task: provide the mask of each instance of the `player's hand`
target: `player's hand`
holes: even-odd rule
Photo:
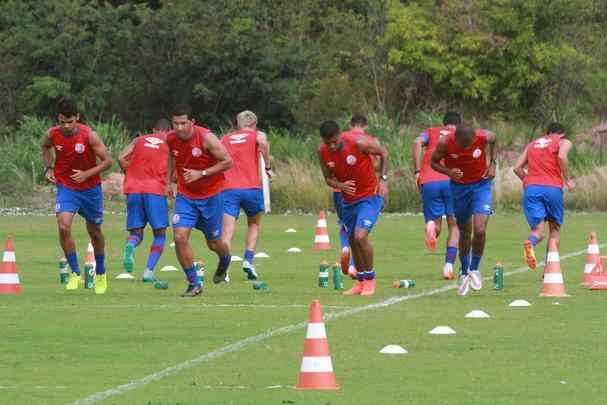
[[[463,176],[463,172],[462,170],[458,168],[455,168],[450,170],[449,177],[453,180],[458,180],[462,178]]]
[[[389,191],[388,184],[386,181],[380,181],[379,183],[378,192],[379,190],[379,195],[383,197],[385,201],[387,199]]]
[[[274,171],[271,169],[265,171],[267,175],[270,182],[274,179],[275,175]]]
[[[54,170],[53,168],[49,168],[45,173],[45,178],[47,181],[51,183],[56,184],[56,178],[54,174]]]
[[[85,181],[89,176],[88,172],[83,170],[78,169],[74,169],[71,171],[75,172],[69,177],[77,183],[81,183]]]
[[[173,199],[175,198],[175,194],[173,190],[172,184],[167,184],[166,188],[165,189],[165,193],[168,199]]]
[[[185,183],[191,183],[196,181],[202,178],[203,177],[202,172],[201,170],[188,169],[184,169],[184,176]]]
[[[420,173],[418,172],[416,173],[415,174],[415,180],[416,186],[419,192],[420,190],[421,192],[420,177]]]
[[[482,178],[487,179],[492,179],[495,177],[496,173],[496,168],[495,164],[490,164],[487,168],[485,172],[483,174]]]
[[[576,187],[576,185],[574,181],[570,179],[566,181],[566,184],[568,191],[573,192],[575,191]]]
[[[354,195],[356,192],[356,184],[354,180],[348,180],[347,182],[341,183],[340,188],[342,192],[348,195]]]

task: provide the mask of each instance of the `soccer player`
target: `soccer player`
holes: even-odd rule
[[[241,208],[246,212],[248,227],[246,238],[243,265],[243,269],[249,280],[256,280],[258,275],[253,265],[256,245],[259,233],[261,218],[265,209],[259,166],[259,155],[262,154],[265,164],[265,171],[271,181],[273,174],[270,163],[270,147],[265,133],[257,129],[257,117],[252,111],[243,111],[237,115],[238,129],[224,136],[221,141],[233,160],[234,166],[225,172],[225,184],[223,193],[224,207],[222,240],[230,249],[234,232],[236,220],[238,219]]]
[[[352,118],[353,130],[340,134],[340,129],[336,121],[325,121],[320,127],[321,144],[318,152],[322,170],[326,183],[331,187],[341,190],[344,201],[342,219],[348,234],[352,253],[357,270],[357,283],[343,295],[371,295],[375,293],[376,283],[373,262],[373,248],[369,241],[369,235],[379,216],[384,200],[388,192],[387,182],[388,178],[388,152],[377,140],[366,133],[367,121],[364,116],[358,115]],[[378,156],[380,161],[380,178],[375,174],[373,156]]]
[[[497,145],[495,133],[487,130],[476,130],[466,125],[458,125],[455,132],[440,139],[431,158],[431,166],[435,171],[448,175],[451,180],[450,185],[454,203],[454,208],[457,225],[460,231],[459,244],[461,266],[459,292],[462,296],[467,294],[470,288],[477,290],[482,289],[482,279],[479,268],[485,245],[486,231],[489,217],[492,213],[492,180],[495,176],[495,170],[497,154]],[[489,155],[489,164],[486,160]]]
[[[202,285],[194,266],[192,250],[189,243],[192,227],[202,231],[206,239],[208,248],[218,254],[219,262],[213,278],[213,283],[229,282],[228,269],[230,264],[231,256],[228,246],[221,238],[223,214],[223,204],[222,193],[225,179],[223,173],[233,165],[231,157],[218,139],[209,129],[196,125],[192,117],[192,109],[187,105],[178,105],[173,109],[172,116],[173,130],[168,133],[166,140],[169,147],[169,178],[172,178],[173,170],[177,179],[177,193],[172,224],[177,257],[185,273],[189,284],[182,297],[194,297],[202,293]]]
[[[102,140],[91,128],[78,122],[80,117],[75,103],[68,99],[61,99],[57,104],[59,125],[49,129],[43,138],[42,149],[42,156],[45,168],[45,179],[57,185],[56,205],[55,209],[58,227],[60,243],[71,270],[66,290],[77,290],[80,279],[80,271],[74,242],[72,238],[71,231],[74,215],[78,212],[86,221],[86,228],[93,246],[96,264],[96,280],[94,289],[96,294],[104,294],[107,289],[107,282],[104,255],[105,242],[101,227],[103,220],[103,200],[100,173],[111,167],[112,159]]]
[[[459,237],[459,232],[454,215],[453,203],[448,176],[433,170],[430,165],[431,157],[441,137],[447,136],[455,131],[456,125],[461,123],[460,113],[454,112],[447,112],[443,118],[443,126],[428,128],[415,139],[413,145],[413,161],[415,172],[416,183],[421,192],[425,223],[426,235],[425,239],[427,248],[432,252],[436,250],[437,238],[440,234],[442,226],[442,216],[446,215],[448,234],[446,245],[445,263],[443,269],[443,279],[454,279],[453,267],[457,254],[457,245]]]
[[[152,282],[156,281],[153,271],[163,251],[166,237],[165,233],[168,226],[168,208],[167,199],[169,182],[168,177],[168,162],[169,154],[166,142],[166,133],[170,128],[170,122],[166,119],[161,119],[156,123],[152,134],[141,135],[132,141],[121,153],[119,157],[119,163],[125,174],[123,189],[127,197],[127,211],[126,226],[129,233],[125,247],[123,263],[124,270],[129,273],[133,272],[135,248],[142,242],[145,227],[148,222],[153,230],[153,240],[146,266],[141,279],[145,282]]]
[[[545,221],[549,224],[550,237],[556,240],[558,246],[560,239],[560,228],[564,220],[563,184],[565,184],[570,192],[575,190],[575,182],[570,178],[568,163],[568,154],[573,144],[567,139],[563,126],[556,121],[547,126],[546,133],[541,137],[531,142],[525,149],[518,159],[513,168],[514,173],[523,181],[524,188],[523,207],[531,232],[524,244],[524,257],[530,269],[535,269],[537,265],[534,248],[544,237]]]

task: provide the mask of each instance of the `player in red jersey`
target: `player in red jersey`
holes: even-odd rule
[[[437,238],[441,231],[442,223],[442,216],[446,215],[448,230],[448,236],[446,242],[446,248],[445,263],[443,269],[443,278],[450,280],[454,278],[453,266],[457,255],[457,246],[459,234],[454,214],[453,201],[448,176],[432,170],[430,163],[431,157],[441,137],[447,136],[455,131],[456,125],[461,124],[461,115],[456,112],[447,112],[443,119],[443,126],[439,127],[428,128],[414,140],[413,149],[413,162],[415,170],[416,183],[421,193],[426,230],[426,245],[430,251],[435,251],[437,242]]]
[[[253,265],[256,244],[258,238],[261,218],[265,209],[261,179],[259,158],[261,153],[265,163],[265,171],[271,181],[273,174],[270,164],[270,147],[265,133],[257,129],[257,117],[252,111],[243,111],[237,115],[237,121],[238,129],[222,137],[222,143],[232,158],[234,163],[231,169],[225,172],[226,180],[223,193],[224,209],[222,238],[227,245],[231,247],[234,230],[241,208],[246,212],[248,228],[246,238],[243,265],[243,269],[249,280],[256,280],[258,275]]]
[[[332,188],[341,190],[344,201],[342,219],[349,236],[351,249],[357,269],[357,282],[352,289],[346,291],[343,295],[374,295],[376,284],[373,259],[373,248],[369,241],[369,235],[379,216],[384,200],[388,193],[388,152],[376,139],[365,132],[367,120],[364,116],[353,116],[352,122],[356,128],[342,134],[336,121],[326,121],[319,127],[322,140],[318,153],[325,181]],[[380,178],[375,174],[373,156],[378,156],[380,161]]]
[[[462,268],[460,274],[460,286],[458,291],[460,295],[466,295],[470,288],[479,291],[482,287],[482,278],[479,270],[481,258],[484,251],[487,225],[489,217],[492,213],[492,180],[495,176],[495,170],[497,154],[497,141],[494,133],[486,130],[475,130],[466,125],[458,125],[455,132],[440,139],[431,159],[431,166],[435,171],[448,175],[451,180],[450,186],[453,198],[456,221],[460,232],[459,245]],[[489,155],[490,163],[486,162]],[[472,257],[469,256],[472,249]]]
[[[231,256],[228,246],[221,238],[222,231],[223,209],[222,193],[225,179],[224,172],[232,167],[233,162],[225,148],[213,133],[208,129],[194,124],[191,108],[186,105],[179,105],[174,108],[172,115],[173,130],[168,133],[166,140],[170,150],[169,167],[169,179],[174,172],[177,182],[177,193],[173,218],[173,231],[177,257],[187,277],[189,284],[182,296],[193,297],[202,294],[202,284],[194,266],[192,250],[189,243],[192,227],[204,232],[208,248],[216,253],[219,258],[218,266],[213,278],[214,283],[229,282],[228,272]]]
[[[546,132],[543,136],[533,141],[526,147],[513,168],[514,173],[523,181],[524,188],[523,207],[531,232],[524,244],[524,257],[530,269],[535,269],[537,264],[534,248],[544,237],[545,221],[549,224],[550,237],[560,243],[560,229],[564,219],[564,209],[563,186],[566,185],[569,191],[575,191],[575,184],[569,175],[568,154],[572,147],[572,143],[566,137],[565,130],[560,123],[555,122],[548,125]]]
[[[153,271],[164,249],[168,224],[168,208],[167,199],[169,182],[168,177],[168,163],[169,155],[166,140],[166,133],[170,128],[170,122],[166,119],[161,119],[156,124],[152,134],[140,135],[124,148],[119,157],[119,163],[125,174],[123,188],[127,198],[127,230],[129,234],[126,243],[123,262],[124,270],[129,273],[133,272],[134,258],[134,251],[143,239],[144,228],[148,222],[153,230],[153,240],[147,263],[142,276],[143,282],[152,282],[156,281]]]
[[[42,148],[42,156],[45,167],[45,176],[47,180],[57,185],[56,212],[60,243],[72,271],[65,289],[76,290],[80,279],[80,274],[75,245],[71,233],[74,214],[79,213],[86,221],[86,227],[93,246],[96,264],[95,294],[104,294],[107,289],[104,255],[105,242],[101,227],[103,220],[103,200],[100,173],[111,167],[112,159],[102,140],[91,128],[78,122],[79,116],[76,105],[71,99],[61,99],[58,104],[58,117],[59,125],[49,129],[43,139]]]

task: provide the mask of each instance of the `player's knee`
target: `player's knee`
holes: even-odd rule
[[[188,238],[186,234],[185,233],[175,232],[173,237],[175,245],[180,245],[182,246],[188,243]]]
[[[368,232],[366,230],[358,229],[354,232],[354,234],[353,238],[355,243],[359,244],[365,242],[368,236]]]
[[[60,234],[63,235],[69,235],[71,232],[71,224],[70,224],[66,222],[58,222],[58,229]]]

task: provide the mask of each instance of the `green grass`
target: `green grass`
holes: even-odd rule
[[[59,283],[57,262],[60,254],[53,217],[0,217],[0,238],[13,233],[23,293],[17,296],[0,296],[2,331],[0,335],[0,396],[2,404],[55,404],[68,403],[148,375],[269,330],[306,321],[309,301],[319,297],[326,315],[440,287],[441,254],[426,254],[423,245],[421,216],[383,216],[372,235],[379,278],[378,292],[374,298],[344,297],[331,289],[317,289],[318,262],[337,259],[337,229],[334,216],[328,217],[333,250],[324,252],[311,251],[315,216],[266,216],[258,251],[268,252],[270,259],[256,259],[257,268],[270,287],[270,293],[254,292],[237,265],[232,268],[232,284],[207,287],[202,298],[185,300],[178,296],[185,286],[182,273],[158,273],[171,284],[165,292],[141,283],[117,280],[124,238],[122,215],[107,215],[105,226],[110,284],[106,296],[95,296],[90,289],[66,293]],[[605,372],[605,294],[580,288],[585,254],[561,262],[569,297],[561,299],[538,298],[540,272],[528,272],[505,277],[505,290],[496,293],[487,281],[482,292],[458,298],[454,290],[334,319],[326,324],[339,392],[300,392],[289,388],[297,383],[305,333],[303,328],[262,340],[161,379],[143,387],[106,399],[103,404],[496,404],[602,404],[602,376]],[[500,260],[508,272],[522,266],[521,242],[528,233],[522,215],[509,214],[492,217],[482,271],[490,277],[492,264]],[[561,255],[584,249],[589,230],[601,231],[607,224],[606,215],[569,215],[561,245]],[[208,279],[217,261],[204,247],[200,233],[193,237],[196,255],[208,261]],[[386,344],[401,344],[410,354],[392,357],[377,353]],[[81,219],[74,223],[75,238],[82,253],[87,243]],[[395,290],[389,287],[393,280],[402,278],[416,279],[416,288]],[[428,331],[438,325],[449,325],[457,331],[456,336],[431,336]],[[136,255],[139,277],[150,243],[149,233]],[[463,317],[471,309],[484,309],[492,318],[480,321]],[[241,257],[244,223],[240,220],[234,252]],[[168,244],[159,266],[176,263],[173,250]],[[534,304],[528,308],[509,308],[506,304],[520,297]],[[294,245],[305,250],[302,254],[286,254],[286,250]],[[296,234],[283,233],[289,226],[298,229]]]

